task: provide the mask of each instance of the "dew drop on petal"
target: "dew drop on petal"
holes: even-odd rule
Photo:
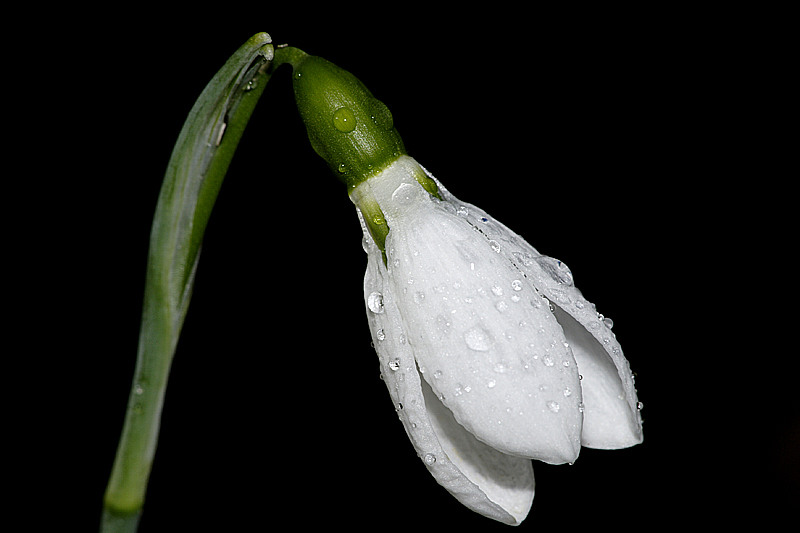
[[[379,292],[372,292],[368,297],[367,303],[370,310],[376,314],[380,314],[384,312],[383,295]]]
[[[421,191],[418,187],[408,183],[401,183],[395,190],[392,195],[392,201],[400,205],[409,205],[414,201]]]
[[[491,335],[481,327],[473,327],[464,334],[464,338],[467,345],[470,349],[477,351],[488,351],[492,343]]]
[[[426,465],[433,465],[436,461],[436,457],[434,454],[428,453],[426,453],[423,459]]]
[[[389,368],[393,371],[397,371],[400,367],[400,363],[399,359],[394,359],[388,363]]]
[[[559,412],[560,408],[560,406],[557,402],[553,401],[549,401],[545,403],[547,407],[551,412],[555,413]]]
[[[557,259],[547,256],[538,256],[535,260],[546,273],[558,283],[569,286],[573,285],[573,277],[572,273],[565,263]]]

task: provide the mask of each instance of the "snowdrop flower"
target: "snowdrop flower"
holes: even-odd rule
[[[395,408],[420,459],[437,481],[464,504],[480,514],[508,524],[520,524],[530,509],[535,491],[531,458],[554,464],[575,462],[582,446],[605,449],[625,448],[642,442],[641,418],[632,373],[610,325],[574,285],[571,271],[562,262],[541,254],[518,235],[475,206],[460,201],[406,152],[388,111],[355,77],[326,61],[291,48],[276,51],[276,58],[293,64],[295,97],[313,147],[345,182],[364,229],[363,246],[369,256],[363,289],[366,311],[383,376]]]

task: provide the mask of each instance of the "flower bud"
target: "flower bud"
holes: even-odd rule
[[[322,58],[306,54],[294,48],[278,49],[276,54],[278,61],[283,56],[293,65],[293,87],[297,105],[313,148],[328,164],[332,170],[351,190],[365,180],[384,169],[406,151],[403,142],[394,126],[392,115],[387,106],[373,96],[369,90],[355,76]]]

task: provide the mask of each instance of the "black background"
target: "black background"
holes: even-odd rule
[[[384,12],[240,7],[232,14],[166,20],[162,11],[105,13],[99,22],[44,30],[30,36],[42,49],[18,48],[32,71],[18,78],[42,92],[36,101],[24,106],[36,151],[27,157],[28,174],[49,176],[47,198],[54,214],[35,235],[36,296],[27,298],[17,317],[44,327],[26,334],[33,364],[20,397],[25,451],[33,451],[19,498],[56,511],[57,520],[83,531],[96,530],[129,390],[135,358],[150,224],[164,170],[186,114],[208,79],[245,40],[258,31],[328,59],[356,74],[390,109],[409,152],[462,200],[479,205],[543,252],[567,262],[582,293],[610,318],[636,376],[645,422],[644,444],[622,451],[583,450],[574,466],[534,464],[537,497],[521,530],[599,526],[626,529],[719,524],[747,513],[776,520],[798,493],[798,418],[782,395],[792,378],[781,358],[747,339],[756,319],[767,304],[751,286],[750,269],[764,260],[758,250],[733,250],[728,238],[747,221],[728,218],[739,175],[750,159],[727,141],[747,112],[730,113],[740,94],[734,65],[748,49],[718,36],[724,14],[524,12],[497,4],[478,12],[437,14],[415,7]],[[381,379],[364,314],[361,286],[366,261],[355,211],[343,187],[310,148],[294,105],[287,71],[270,80],[229,171],[207,230],[193,298],[171,373],[158,448],[140,531],[261,531],[330,526],[465,528],[489,532],[506,528],[463,508],[430,478],[406,438]],[[27,220],[35,220],[44,209],[33,195],[21,197]],[[732,269],[744,272],[739,280],[722,279]]]

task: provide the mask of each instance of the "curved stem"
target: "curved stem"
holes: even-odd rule
[[[204,230],[229,164],[249,118],[271,74],[267,69],[274,54],[269,34],[260,33],[248,40],[225,64],[204,89],[191,111],[178,138],[167,169],[155,213],[151,232],[144,302],[136,366],[123,429],[105,496],[101,529],[103,533],[136,531],[158,439],[160,419],[169,371],[190,298]]]
[[[304,59],[308,57],[308,54],[302,50],[291,46],[276,46],[274,53],[273,68],[277,68],[277,67],[287,63],[295,67]]]

